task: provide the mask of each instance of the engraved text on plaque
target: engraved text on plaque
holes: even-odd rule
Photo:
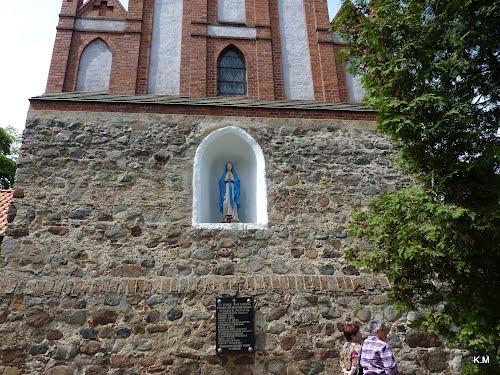
[[[251,297],[218,297],[216,301],[216,349],[218,354],[234,354],[251,353],[255,350],[254,345],[254,330],[253,303]]]

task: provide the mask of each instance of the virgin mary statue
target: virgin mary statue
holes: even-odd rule
[[[240,181],[231,162],[227,162],[223,174],[219,180],[219,199],[220,211],[222,214],[222,222],[224,223],[239,222],[238,213],[240,206]]]

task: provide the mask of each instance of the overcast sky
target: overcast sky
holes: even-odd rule
[[[0,28],[2,51],[0,58],[0,128],[11,124],[21,132],[24,128],[24,124],[29,104],[28,98],[43,94],[45,89],[58,20],[58,15],[62,4],[62,0],[0,0],[0,13],[2,17]],[[340,0],[328,0],[330,20],[340,8]],[[123,5],[127,8],[128,0],[122,0]]]

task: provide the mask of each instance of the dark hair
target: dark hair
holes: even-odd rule
[[[346,340],[350,342],[352,340],[352,336],[356,335],[359,330],[359,326],[357,324],[353,323],[345,323],[343,327],[343,333],[346,339]]]

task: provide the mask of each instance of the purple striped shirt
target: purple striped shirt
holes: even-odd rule
[[[390,345],[375,336],[370,336],[362,343],[360,364],[362,367],[365,375],[370,375],[381,374],[394,375],[398,374],[397,364],[394,358]]]

